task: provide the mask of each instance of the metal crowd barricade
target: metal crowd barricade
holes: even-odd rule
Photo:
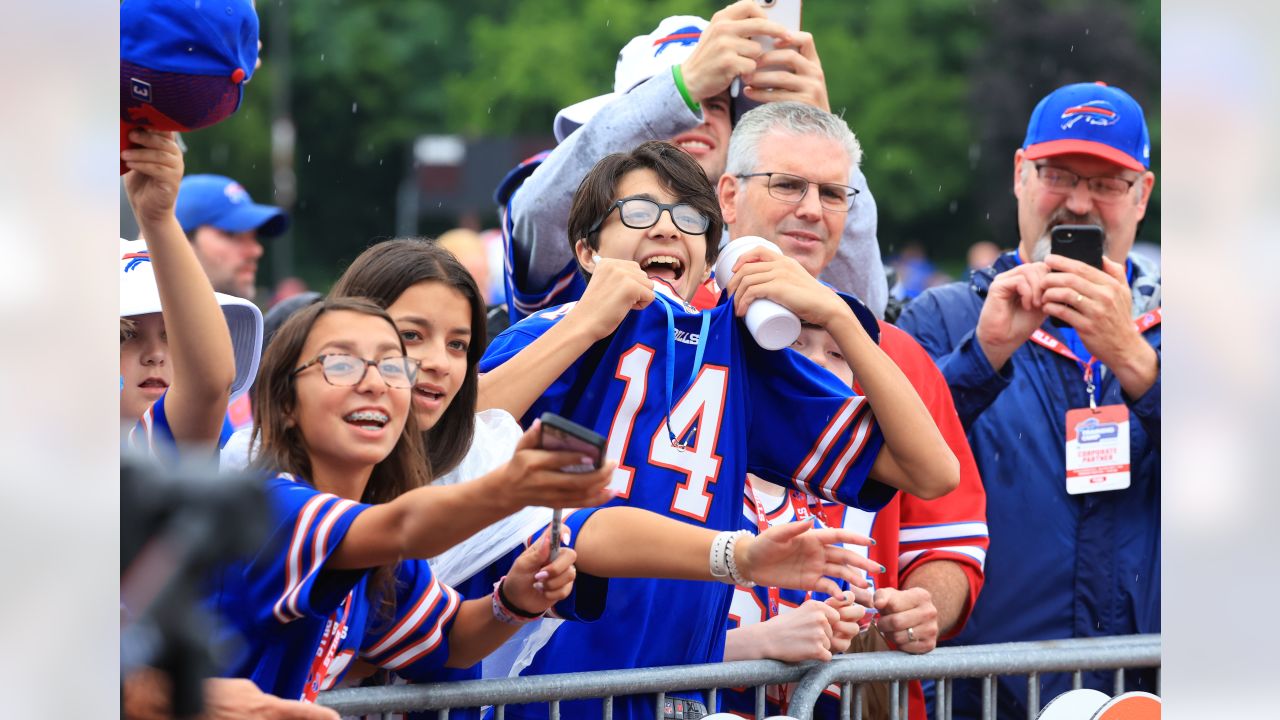
[[[841,718],[861,720],[862,682],[890,682],[890,720],[905,718],[906,680],[937,679],[936,718],[950,718],[950,680],[954,678],[984,678],[984,718],[995,719],[994,688],[996,675],[1028,675],[1030,720],[1039,713],[1039,673],[1074,672],[1074,686],[1080,687],[1082,671],[1115,669],[1115,695],[1123,692],[1125,668],[1158,668],[1160,664],[1160,635],[1138,635],[978,646],[940,648],[926,655],[885,652],[839,656],[829,663],[812,662],[796,664],[765,660],[492,679],[447,683],[344,689],[322,693],[318,701],[345,716],[414,711],[437,711],[440,720],[447,720],[449,709],[494,705],[494,720],[503,720],[505,704],[548,702],[551,720],[559,720],[559,701],[590,698],[603,699],[603,720],[612,720],[612,697],[653,693],[656,697],[657,719],[661,720],[665,693],[681,691],[702,691],[708,708],[715,708],[718,689],[748,687],[755,689],[756,718],[765,718],[765,686],[782,683],[795,683],[788,712],[800,720],[810,720],[823,689],[834,683],[842,687]]]

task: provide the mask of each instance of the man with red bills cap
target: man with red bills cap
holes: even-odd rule
[[[958,645],[1160,632],[1160,423],[1161,285],[1158,269],[1130,251],[1154,186],[1148,132],[1142,107],[1125,91],[1099,83],[1079,83],[1055,89],[1033,109],[1024,145],[1013,154],[1013,187],[1018,207],[1019,246],[967,281],[928,290],[908,306],[899,321],[935,358],[946,377],[987,488],[990,541],[985,587]],[[1052,228],[1066,224],[1100,226],[1104,235],[1102,270],[1050,252]],[[1027,684],[1022,677],[1000,678],[998,701],[1000,717],[1027,716]],[[957,681],[953,695],[955,717],[972,717],[982,705],[979,683]],[[1068,689],[1070,676],[1046,675],[1039,696],[1049,699]],[[1126,673],[1129,689],[1152,691],[1155,676],[1148,671]],[[1084,685],[1113,691],[1111,674],[1086,673]]]

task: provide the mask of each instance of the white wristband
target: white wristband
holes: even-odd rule
[[[710,572],[713,578],[728,584],[733,584],[730,568],[726,558],[726,548],[730,547],[735,536],[735,532],[727,531],[716,534],[709,552]]]
[[[738,540],[743,537],[752,534],[746,530],[740,530],[731,537],[727,547],[725,559],[733,582],[737,585],[746,588],[756,587],[755,582],[742,576],[739,571],[734,555],[735,548]]]

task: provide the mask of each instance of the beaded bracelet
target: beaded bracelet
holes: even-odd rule
[[[746,530],[741,530],[734,533],[727,547],[725,559],[728,567],[731,578],[736,585],[746,588],[756,587],[756,583],[740,574],[734,555],[734,550],[737,542],[740,538],[752,534]]]

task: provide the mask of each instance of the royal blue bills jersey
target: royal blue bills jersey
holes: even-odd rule
[[[631,312],[612,336],[596,344],[554,382],[523,419],[526,425],[546,410],[558,413],[607,437],[606,457],[620,462],[610,487],[620,496],[615,500],[718,531],[740,528],[747,471],[782,485],[874,511],[892,498],[894,490],[866,477],[884,441],[865,401],[827,372],[791,350],[769,352],[756,346],[727,303],[707,311],[705,334],[702,315],[679,302],[664,283],[655,284],[661,296],[645,309]],[[589,625],[563,624],[524,674],[533,674],[715,662],[723,657],[724,631],[732,590],[727,584],[622,578],[611,582],[609,604],[601,621]],[[572,304],[528,317],[497,337],[480,363],[482,373],[502,364],[561,320]],[[614,715],[653,717],[652,699],[616,699]],[[561,713],[599,717],[598,701],[562,702]],[[520,715],[541,716],[545,706],[507,709]],[[665,307],[672,310],[674,334],[669,330]],[[673,380],[668,404],[668,359]],[[673,446],[668,427],[684,448]],[[693,370],[700,345],[701,364]]]
[[[283,473],[267,481],[267,496],[274,527],[267,545],[250,561],[232,564],[216,576],[210,600],[217,614],[245,644],[225,676],[249,678],[266,692],[289,699],[300,699],[335,685],[356,657],[409,678],[437,671],[449,656],[448,634],[461,600],[457,592],[435,579],[425,560],[404,560],[395,567],[395,610],[389,615],[379,613],[380,601],[370,596],[371,569],[344,570],[326,569],[326,562],[344,538],[355,518],[370,506],[322,492],[291,475]]]

